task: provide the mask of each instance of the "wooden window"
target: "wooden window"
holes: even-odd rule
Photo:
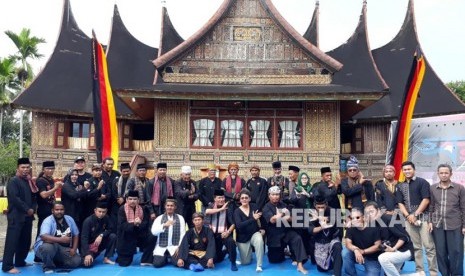
[[[57,122],[56,124],[55,133],[55,137],[54,144],[55,148],[61,148],[63,149],[68,148],[68,127],[70,125],[65,122]]]
[[[252,102],[248,103],[242,102],[218,102],[196,101],[191,103],[190,112],[190,123],[191,127],[190,144],[192,148],[214,148],[237,149],[250,149],[301,150],[303,147],[302,129],[303,125],[302,105],[297,103],[294,105],[287,103],[282,107],[277,103],[272,103],[268,105],[258,102]]]
[[[357,125],[354,129],[354,133],[352,145],[352,152],[355,153],[364,153],[364,145],[363,141],[364,137],[363,130],[363,126],[359,125]]]

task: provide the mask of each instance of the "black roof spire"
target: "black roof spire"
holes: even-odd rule
[[[312,19],[306,31],[303,36],[306,39],[311,43],[317,47],[319,47],[319,1],[317,0],[315,4],[315,8],[312,17]]]

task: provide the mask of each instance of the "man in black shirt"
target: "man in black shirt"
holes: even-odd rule
[[[357,263],[365,267],[365,276],[379,276],[381,271],[380,263],[378,262],[379,250],[381,243],[381,233],[379,227],[369,227],[365,221],[363,210],[354,207],[351,212],[351,227],[347,229],[346,236],[346,250],[343,251],[343,275],[357,276],[355,265]]]
[[[111,197],[113,195],[113,191],[112,190],[114,181],[121,176],[120,172],[116,171],[118,170],[113,170],[114,164],[115,163],[113,158],[111,157],[107,157],[103,159],[102,164],[102,178],[105,182],[107,185],[107,189],[109,194],[109,198],[107,198],[108,210],[108,215],[112,215],[111,214],[113,210],[112,206],[114,201]]]
[[[402,162],[402,172],[405,177],[405,181],[396,185],[396,196],[400,212],[406,219],[405,227],[414,245],[416,272],[430,271],[430,275],[434,276],[437,275],[437,261],[434,241],[428,225],[429,215],[428,207],[430,202],[430,185],[425,179],[415,176],[415,165],[411,161]],[[428,263],[428,269],[425,269],[423,259],[423,246],[425,250]]]
[[[281,200],[285,199],[289,199],[290,194],[289,189],[289,179],[283,175],[282,174],[282,165],[280,161],[276,161],[272,163],[273,172],[274,172],[273,176],[267,179],[268,187],[277,186],[278,186],[281,192]]]
[[[379,255],[378,260],[387,276],[399,276],[401,267],[403,266],[404,262],[413,259],[413,245],[408,234],[404,228],[401,220],[396,220],[397,216],[393,216],[386,214],[382,214],[378,204],[372,201],[367,202],[364,210],[371,227],[379,227],[381,231],[382,244],[381,249],[382,253]]]
[[[23,267],[27,265],[25,260],[27,256],[31,242],[32,222],[34,214],[35,205],[32,193],[37,192],[37,188],[30,179],[30,162],[28,158],[20,158],[17,165],[16,176],[10,179],[7,187],[8,191],[7,195],[8,199],[8,210],[7,217],[8,223],[5,241],[2,268],[3,272],[14,274],[21,272],[15,267]]]
[[[341,192],[340,184],[339,181],[332,181],[332,170],[328,167],[324,167],[320,169],[321,173],[321,182],[313,184],[315,191],[312,190],[315,196],[321,196],[325,197],[327,201],[330,208],[337,209],[341,209],[340,202],[338,196]]]
[[[211,163],[208,167],[208,176],[200,180],[198,185],[199,191],[199,198],[202,203],[202,212],[204,212],[207,207],[208,207],[210,203],[213,203],[214,199],[214,191],[217,190],[221,189],[222,183],[222,181],[217,177],[216,176],[217,169],[215,165]]]
[[[116,229],[118,213],[119,208],[124,205],[125,201],[125,194],[127,193],[128,189],[127,183],[129,179],[131,171],[130,163],[121,163],[120,168],[121,176],[114,179],[111,190],[112,192],[111,201],[112,199],[112,210],[110,214],[110,219],[114,226],[113,230],[116,234]]]
[[[177,201],[177,213],[181,215],[185,220],[190,228],[193,228],[192,216],[196,208],[195,203],[199,196],[197,189],[196,183],[191,178],[192,168],[189,166],[183,166],[181,169],[181,178],[175,181],[173,185],[174,193],[175,197]]]
[[[104,202],[99,202],[94,210],[94,214],[85,219],[81,233],[81,254],[83,257],[83,263],[85,267],[89,267],[93,265],[95,258],[105,249],[105,253],[103,263],[108,264],[112,264],[116,263],[110,259],[114,254],[116,243],[116,235],[112,229],[113,225],[110,221],[110,219],[107,215],[107,206]]]
[[[206,210],[207,222],[212,230],[215,238],[216,252],[214,260],[215,263],[222,262],[227,252],[231,263],[231,271],[237,271],[236,261],[237,255],[235,242],[233,238],[233,234],[235,227],[233,216],[233,212],[230,207],[233,203],[225,203],[224,190],[215,190],[215,196],[214,203],[210,204]],[[223,246],[226,246],[227,251],[223,251]]]
[[[255,204],[258,210],[262,210],[267,200],[268,196],[267,194],[268,190],[268,186],[267,182],[264,178],[260,177],[260,167],[257,165],[253,165],[250,169],[251,177],[246,183],[245,188],[249,190],[251,194],[251,202],[249,203]]]

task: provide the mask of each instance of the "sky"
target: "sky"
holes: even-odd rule
[[[166,2],[167,9],[174,26],[185,40],[204,25],[224,0],[71,0],[71,6],[79,27],[90,37],[93,28],[100,42],[107,45],[111,28],[111,20],[113,12],[113,6],[117,4],[123,21],[131,33],[142,42],[154,47],[158,47],[160,32],[162,2]],[[421,46],[426,57],[439,77],[445,82],[465,80],[465,55],[463,50],[465,43],[465,0],[415,0],[416,25]],[[54,48],[58,37],[63,7],[63,0],[0,0],[0,57],[5,57],[15,52],[15,46],[3,32],[9,30],[19,33],[22,28],[30,28],[32,35],[46,39],[46,44],[39,45],[39,52],[45,56],[41,59],[31,62],[36,72],[40,71],[45,65]],[[358,22],[364,0],[320,0],[320,48],[325,52],[333,49],[344,43],[352,34]],[[381,47],[394,38],[402,25],[409,0],[367,0],[367,13],[369,40],[372,50]],[[271,0],[288,22],[301,34],[305,32],[310,22],[315,5],[315,0]]]

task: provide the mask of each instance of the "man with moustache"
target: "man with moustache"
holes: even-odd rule
[[[215,238],[216,252],[214,260],[214,263],[218,263],[224,260],[226,253],[229,255],[229,259],[231,263],[231,271],[237,271],[238,269],[236,263],[237,255],[235,242],[233,238],[233,234],[235,227],[233,216],[233,211],[227,207],[235,203],[226,203],[225,200],[224,190],[215,190],[215,196],[214,203],[209,206],[206,210],[207,222],[212,230]],[[226,246],[226,251],[223,251],[223,246]]]
[[[208,165],[208,176],[200,180],[198,185],[199,189],[199,198],[202,203],[202,212],[204,212],[207,207],[214,201],[214,194],[215,190],[217,190],[221,189],[222,185],[222,181],[217,177],[216,176],[217,169],[215,165],[216,164],[212,164]]]
[[[178,258],[178,248],[186,232],[185,223],[183,216],[175,213],[177,207],[177,201],[172,198],[167,198],[165,202],[165,213],[157,217],[151,227],[151,232],[153,236],[157,237],[157,242],[153,254],[153,263],[154,267],[159,268],[165,266],[170,258],[173,265],[177,265]]]
[[[246,183],[245,188],[250,191],[251,199],[250,203],[255,204],[258,210],[262,210],[267,200],[268,183],[264,178],[260,177],[260,167],[257,165],[252,165],[250,169],[251,177]]]
[[[288,199],[290,195],[289,190],[289,179],[282,175],[282,165],[280,161],[276,161],[272,163],[273,173],[274,171],[274,173],[272,177],[268,178],[267,182],[269,187],[271,187],[275,186],[279,187],[282,194],[281,195],[281,199]]]
[[[113,226],[107,213],[107,204],[103,202],[99,202],[94,210],[94,214],[90,216],[84,221],[81,233],[81,250],[80,252],[83,257],[83,263],[85,267],[91,267],[94,263],[95,259],[99,256],[104,249],[105,253],[103,261],[104,264],[116,264],[109,258],[112,258],[114,254],[116,243],[116,235],[112,229]]]
[[[106,199],[109,197],[108,188],[101,176],[102,172],[101,163],[95,163],[92,167],[92,177],[84,182],[84,188],[88,191],[87,195],[84,199],[82,205],[83,208],[81,221],[83,222],[86,218],[93,214],[97,202],[106,202]]]
[[[164,205],[166,198],[174,196],[174,191],[173,186],[174,180],[167,176],[167,163],[159,162],[156,167],[156,174],[154,178],[149,182],[149,187],[148,191],[151,199],[151,203],[154,211],[155,217],[151,216],[152,220],[157,216],[162,214],[165,212]]]
[[[177,266],[181,268],[189,269],[193,271],[202,271],[206,268],[214,268],[215,246],[215,240],[214,235],[211,229],[204,225],[204,215],[201,213],[193,213],[193,220],[194,228],[189,229],[183,238],[180,246],[179,247]]]
[[[150,216],[148,210],[139,205],[139,192],[136,190],[129,190],[126,196],[126,203],[119,209],[118,214],[117,237],[117,249],[118,255],[116,262],[121,266],[125,267],[131,265],[137,246],[143,252],[140,265],[145,266],[151,266],[153,262],[153,250],[155,246],[155,237],[150,232],[149,226],[150,224]]]
[[[115,178],[112,184],[112,190],[111,188],[112,194],[111,199],[113,204],[112,205],[112,210],[110,214],[110,219],[113,224],[113,230],[116,234],[117,217],[119,208],[125,203],[125,195],[128,190],[127,184],[130,177],[131,168],[129,163],[121,163],[120,168],[121,176]]]
[[[430,218],[429,229],[432,232],[435,243],[436,253],[439,270],[442,275],[463,275],[463,270],[464,248],[463,244],[465,231],[465,190],[464,186],[457,183],[452,182],[451,178],[452,174],[452,167],[448,164],[439,164],[437,172],[440,182],[433,184],[430,188],[431,199],[429,209],[431,214]]]
[[[222,184],[222,188],[225,192],[225,196],[228,201],[233,201],[234,204],[230,205],[231,208],[233,208],[233,212],[236,207],[240,205],[239,194],[243,187],[245,187],[245,180],[241,178],[238,174],[239,170],[239,166],[237,162],[231,162],[228,166],[228,171],[229,175],[224,179]]]
[[[78,267],[81,263],[81,257],[76,253],[79,241],[79,231],[72,217],[65,215],[65,210],[63,204],[60,202],[55,202],[52,210],[52,214],[44,220],[40,230],[40,234],[34,245],[34,249],[35,255],[39,257],[43,262],[43,270],[45,274],[53,273],[56,268],[72,269]]]
[[[341,190],[345,197],[345,208],[350,209],[354,207],[361,209],[363,209],[366,202],[374,200],[374,190],[372,182],[364,177],[362,173],[359,168],[358,161],[354,156],[350,156],[350,158],[347,163],[347,168],[348,176],[341,181]]]
[[[7,218],[8,223],[7,227],[2,266],[2,271],[7,273],[14,274],[21,273],[16,267],[23,267],[28,265],[25,260],[27,256],[31,242],[32,223],[34,216],[35,203],[33,200],[33,194],[38,192],[37,188],[30,178],[30,162],[28,158],[19,158],[17,164],[16,175],[10,179],[7,188],[8,209]]]
[[[174,193],[177,203],[177,212],[185,219],[189,226],[189,228],[193,228],[192,216],[196,209],[195,202],[199,197],[195,181],[191,179],[192,168],[189,166],[183,166],[181,169],[181,178],[174,182]]]
[[[127,181],[127,192],[125,192],[125,197],[129,191],[137,191],[139,196],[138,204],[148,211],[151,220],[154,220],[156,216],[153,207],[151,203],[151,197],[149,191],[150,189],[149,184],[149,180],[146,176],[147,172],[147,168],[146,164],[138,164],[136,168],[137,169],[135,177],[131,178]]]
[[[397,204],[395,193],[397,182],[395,175],[396,171],[393,165],[386,165],[383,169],[383,179],[378,181],[375,185],[375,198],[378,205],[381,209],[385,211],[386,214],[393,215],[396,208]]]
[[[316,191],[314,194],[316,196],[322,196],[326,198],[329,207],[334,209],[341,210],[340,202],[338,196],[341,192],[340,185],[339,181],[332,181],[332,172],[330,167],[323,167],[320,169],[321,175],[321,182],[314,184]]]

